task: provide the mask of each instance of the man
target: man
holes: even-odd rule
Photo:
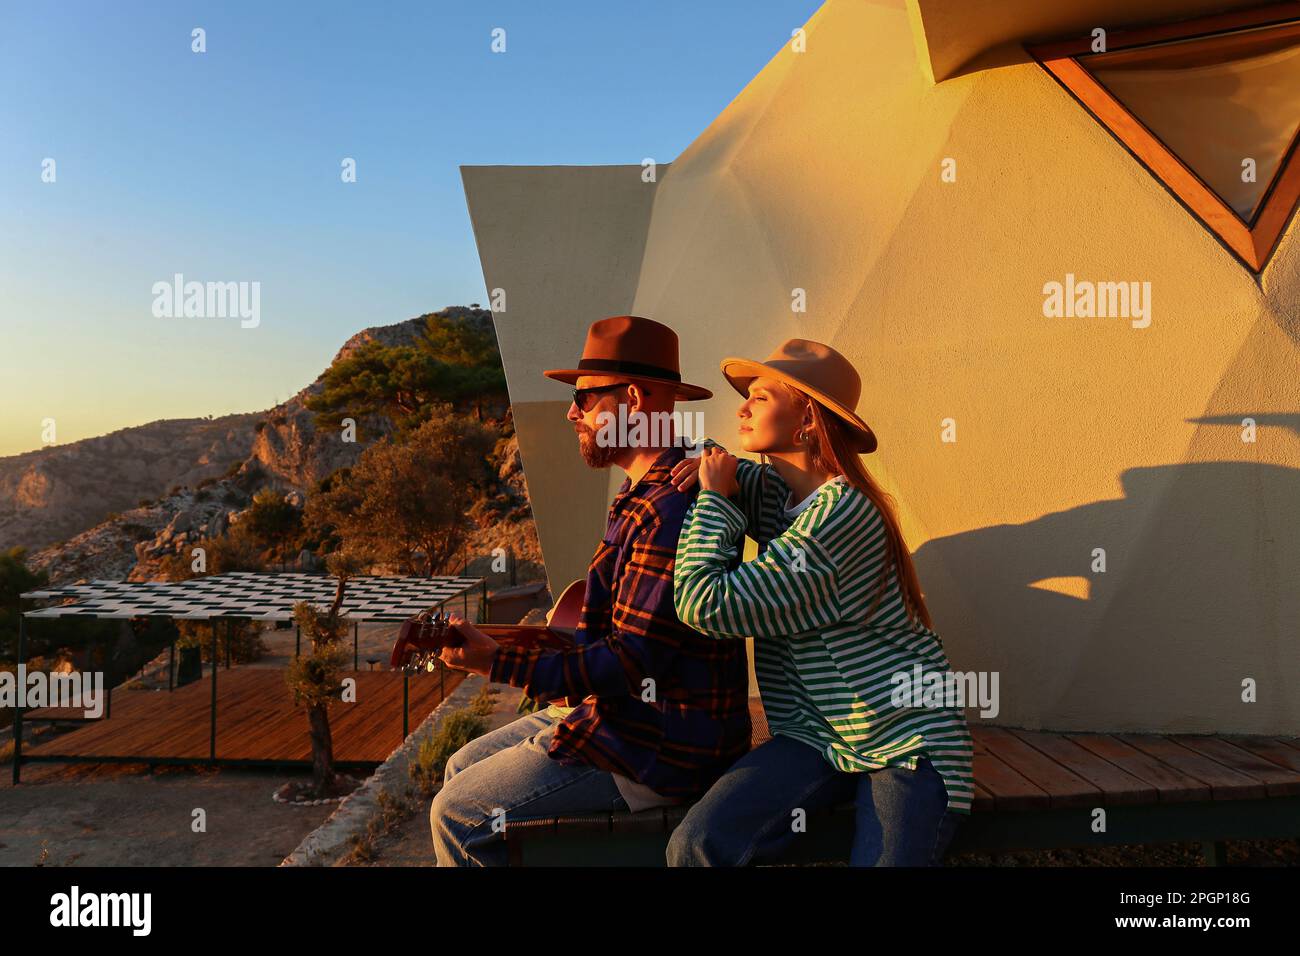
[[[684,494],[671,483],[672,468],[686,456],[672,431],[651,427],[657,415],[670,417],[676,401],[709,398],[711,391],[680,381],[677,334],[658,322],[635,316],[616,316],[592,324],[577,369],[544,371],[545,376],[577,386],[568,413],[587,464],[598,469],[618,465],[628,474],[609,509],[607,530],[591,562],[574,648],[560,651],[504,647],[453,617],[466,642],[441,652],[444,663],[522,688],[535,701],[566,699],[576,707],[553,705],[470,742],[450,758],[429,818],[438,865],[504,865],[508,856],[498,825],[499,815],[549,815],[643,808],[697,798],[749,748],[748,671],[743,642],[712,640],[680,623],[673,604],[673,572],[680,527],[695,490]],[[605,427],[623,414],[628,428]]]

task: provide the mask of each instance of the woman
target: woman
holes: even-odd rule
[[[858,456],[876,450],[876,437],[855,411],[861,389],[858,374],[844,356],[824,344],[791,338],[763,363],[730,357],[722,362],[722,373],[745,399],[739,410],[741,447],[770,457],[770,467],[736,459],[714,444],[676,467],[672,480],[683,491],[698,481],[701,489],[682,527],[675,567],[675,605],[682,622],[718,639],[755,638],[755,670],[773,737],[739,760],[689,812],[670,838],[669,865],[739,865],[777,853],[819,822],[813,811],[855,800],[855,833],[850,866],[930,865],[938,863],[973,796],[971,738],[961,708],[924,700],[916,675],[946,674],[949,667],[888,497],[867,472]],[[759,558],[738,563],[745,533],[759,542]],[[900,693],[913,683],[914,696]]]

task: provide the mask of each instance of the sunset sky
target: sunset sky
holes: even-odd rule
[[[458,170],[459,164],[613,164],[673,160],[820,6],[818,0],[606,3],[320,3],[307,8],[245,2],[7,5],[0,14],[0,353],[0,456],[41,447],[41,420],[55,419],[59,444],[154,420],[265,409],[311,382],[351,333],[452,305],[487,302]],[[237,318],[155,317],[153,285],[179,273],[189,281],[260,282],[260,323],[245,329]],[[341,162],[356,159],[356,183],[341,182]],[[493,29],[506,30],[506,53],[491,52]],[[206,53],[191,51],[194,28],[205,30]],[[55,182],[41,181],[53,158]]]

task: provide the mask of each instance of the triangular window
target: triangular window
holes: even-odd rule
[[[1031,52],[1047,70],[1237,256],[1257,273],[1268,261],[1300,198],[1300,160],[1297,156],[1297,138],[1300,133],[1300,18],[1294,18],[1295,5],[1290,3],[1293,19],[1277,21],[1277,8],[1218,16],[1174,25],[1111,33],[1102,52],[1094,50],[1094,38],[1034,48]]]

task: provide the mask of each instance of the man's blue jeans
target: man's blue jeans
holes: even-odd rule
[[[448,759],[444,774],[444,784],[431,805],[430,821],[435,854],[438,866],[505,866],[508,855],[500,827],[502,820],[525,815],[554,815],[629,809],[610,772],[584,765],[566,765],[548,756],[556,719],[541,712],[521,718],[469,742]]]
[[[666,853],[669,866],[738,866],[771,860],[801,836],[794,823],[801,818],[806,832],[820,824],[817,812],[839,803],[856,802],[855,833],[850,853],[850,866],[925,866],[938,864],[963,816],[947,811],[947,793],[941,777],[927,758],[921,758],[915,771],[900,767],[861,773],[836,771],[818,750],[800,741],[777,734],[736,762],[691,809],[672,834]]]

